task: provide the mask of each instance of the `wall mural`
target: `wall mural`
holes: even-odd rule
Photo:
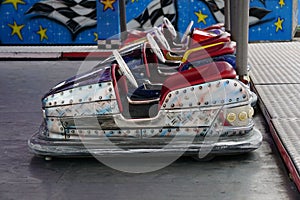
[[[119,32],[118,7],[118,0],[2,0],[0,3],[0,44],[15,44],[19,45],[34,44],[97,44],[98,38],[103,39]],[[194,20],[196,27],[205,27],[215,23],[224,21],[224,0],[191,0],[187,1],[171,0],[126,0],[126,11],[128,24],[128,28],[140,28],[147,29],[147,27],[160,24],[163,16],[167,17],[173,22],[180,32],[183,32],[190,20]],[[269,40],[291,40],[294,26],[293,22],[297,17],[298,8],[294,0],[250,0],[250,20],[249,24],[250,28],[250,33],[249,37],[250,41]]]
[[[1,28],[0,39],[3,44],[96,44],[97,38],[96,27],[97,23],[96,14],[96,0],[3,0],[0,6],[0,16],[1,20],[0,24]]]

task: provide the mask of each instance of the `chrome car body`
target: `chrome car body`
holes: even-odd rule
[[[180,54],[176,51],[176,59],[169,59],[166,54],[171,51],[160,46],[161,52],[165,58],[164,62],[159,60],[157,53],[150,41],[139,42],[123,47],[119,52],[114,50],[114,54],[86,73],[73,77],[56,85],[42,99],[43,116],[44,120],[39,131],[29,139],[28,144],[33,153],[44,156],[88,156],[92,154],[107,156],[123,154],[156,152],[167,153],[181,152],[188,154],[197,155],[201,149],[209,149],[208,155],[230,154],[247,152],[257,149],[262,141],[262,134],[254,127],[253,116],[253,105],[256,101],[256,95],[250,91],[249,86],[237,79],[235,70],[228,60],[234,53],[234,43],[222,39],[196,45]],[[152,40],[154,34],[148,33],[148,39]]]

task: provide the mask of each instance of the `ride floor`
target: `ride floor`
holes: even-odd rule
[[[282,157],[290,173],[292,179],[300,190],[300,115],[300,55],[300,41],[294,41],[292,42],[270,43],[262,43],[250,44],[249,49],[249,63],[252,67],[251,74],[252,85],[259,97],[259,105],[265,117],[270,128],[270,131]]]

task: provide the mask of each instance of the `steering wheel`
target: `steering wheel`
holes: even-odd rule
[[[153,36],[149,33],[147,34],[147,38],[150,44],[151,48],[154,52],[161,62],[165,63],[166,61],[166,60],[161,50],[155,40]]]
[[[170,50],[170,47],[168,42],[163,34],[160,29],[156,28],[154,32],[154,34],[158,39],[160,43],[164,46],[166,50]]]
[[[189,34],[192,27],[194,23],[194,21],[191,21],[187,27],[182,37],[181,42],[181,43],[185,42],[185,41],[187,38],[188,34]]]
[[[120,69],[125,76],[126,76],[129,81],[134,87],[138,88],[138,86],[137,82],[134,77],[124,60],[117,50],[113,50],[113,54],[115,57],[119,65]]]
[[[177,33],[174,27],[171,22],[170,22],[168,18],[164,17],[163,20],[163,21],[167,28],[175,39],[176,35],[177,37]]]

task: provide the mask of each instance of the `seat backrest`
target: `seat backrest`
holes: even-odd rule
[[[123,110],[123,103],[121,97],[127,97],[128,89],[126,78],[124,75],[120,75],[118,72],[119,66],[116,64],[112,64],[111,69],[111,74],[116,97],[118,103],[119,109],[122,114]]]
[[[201,66],[196,67],[182,72],[179,72],[169,77],[164,81],[161,92],[160,100],[160,104],[161,106],[164,101],[164,100],[170,91],[173,91],[178,89],[200,84],[204,83],[218,80],[223,79],[232,79],[236,78],[236,73],[232,66],[229,63],[221,61],[222,62],[214,62]]]

